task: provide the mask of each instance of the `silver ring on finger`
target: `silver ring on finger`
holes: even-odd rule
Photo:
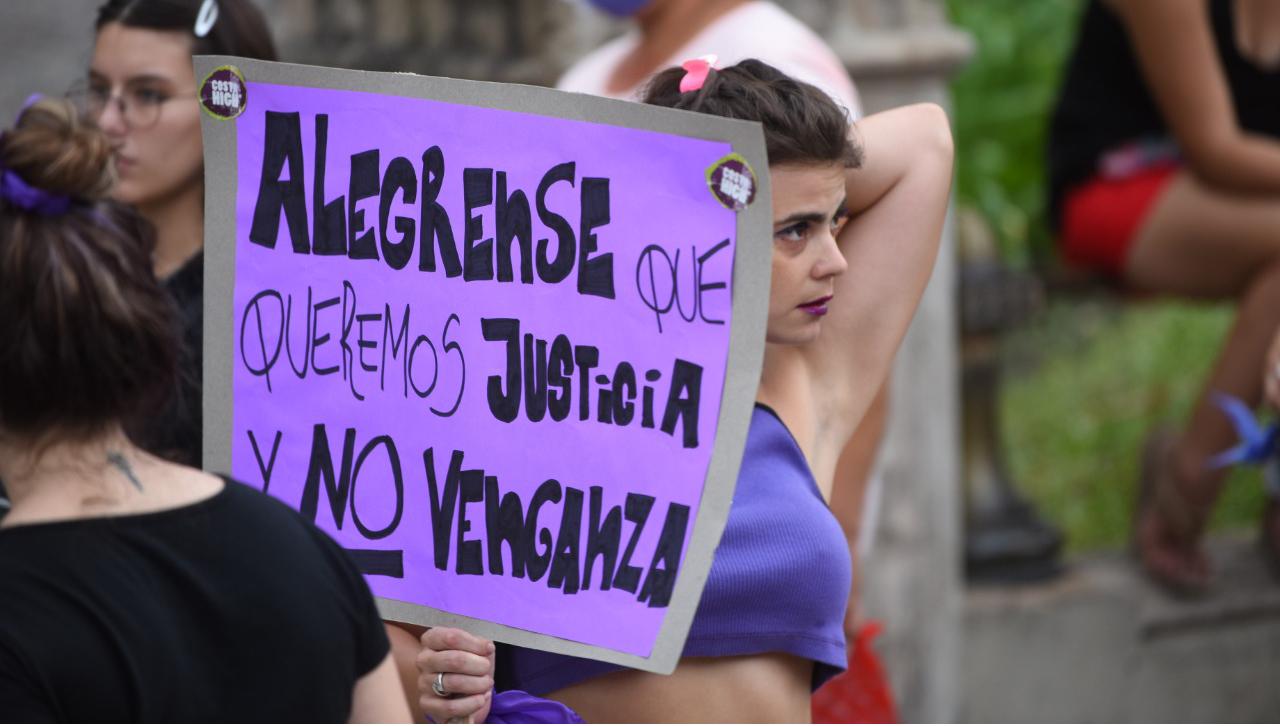
[[[449,698],[452,694],[444,688],[443,679],[445,674],[442,672],[438,672],[431,684],[432,691],[438,696],[442,698]]]

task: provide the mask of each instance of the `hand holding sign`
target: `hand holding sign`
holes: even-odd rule
[[[421,637],[421,650],[416,660],[419,671],[418,692],[420,696],[419,706],[428,717],[437,722],[483,723],[489,712],[494,684],[495,648],[493,641],[477,637],[457,628],[437,627],[428,629]],[[440,680],[443,691],[449,695],[439,695],[435,686]]]
[[[766,298],[731,291],[767,289],[768,257],[742,251],[768,248],[767,193],[763,141],[756,125],[534,89],[390,74],[373,74],[201,57],[207,187],[205,414],[206,459],[296,508],[354,555],[387,618],[426,625],[456,625],[504,641],[662,671],[674,668],[728,510],[759,372]]]

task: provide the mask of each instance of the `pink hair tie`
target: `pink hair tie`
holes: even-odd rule
[[[717,56],[713,54],[687,60],[682,63],[682,67],[686,72],[679,85],[679,91],[683,93],[700,90],[703,86],[708,75],[717,61]]]

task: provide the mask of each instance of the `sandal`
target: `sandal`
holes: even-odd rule
[[[1176,597],[1185,598],[1201,596],[1207,592],[1209,581],[1208,561],[1198,544],[1200,529],[1197,514],[1178,487],[1168,466],[1175,438],[1172,432],[1161,430],[1148,435],[1144,448],[1137,503],[1134,511],[1132,548],[1142,570],[1151,580]]]

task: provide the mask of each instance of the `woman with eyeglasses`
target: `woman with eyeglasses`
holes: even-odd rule
[[[174,462],[201,466],[201,418],[204,194],[203,163],[197,84],[191,61],[192,54],[224,54],[276,61],[276,52],[264,18],[250,0],[109,0],[98,9],[95,45],[85,85],[75,94],[111,142],[117,181],[111,192],[113,199],[132,206],[155,228],[156,243],[152,261],[154,271],[178,305],[183,333],[179,378],[169,404],[159,415],[133,425],[132,435],[145,448]]]

